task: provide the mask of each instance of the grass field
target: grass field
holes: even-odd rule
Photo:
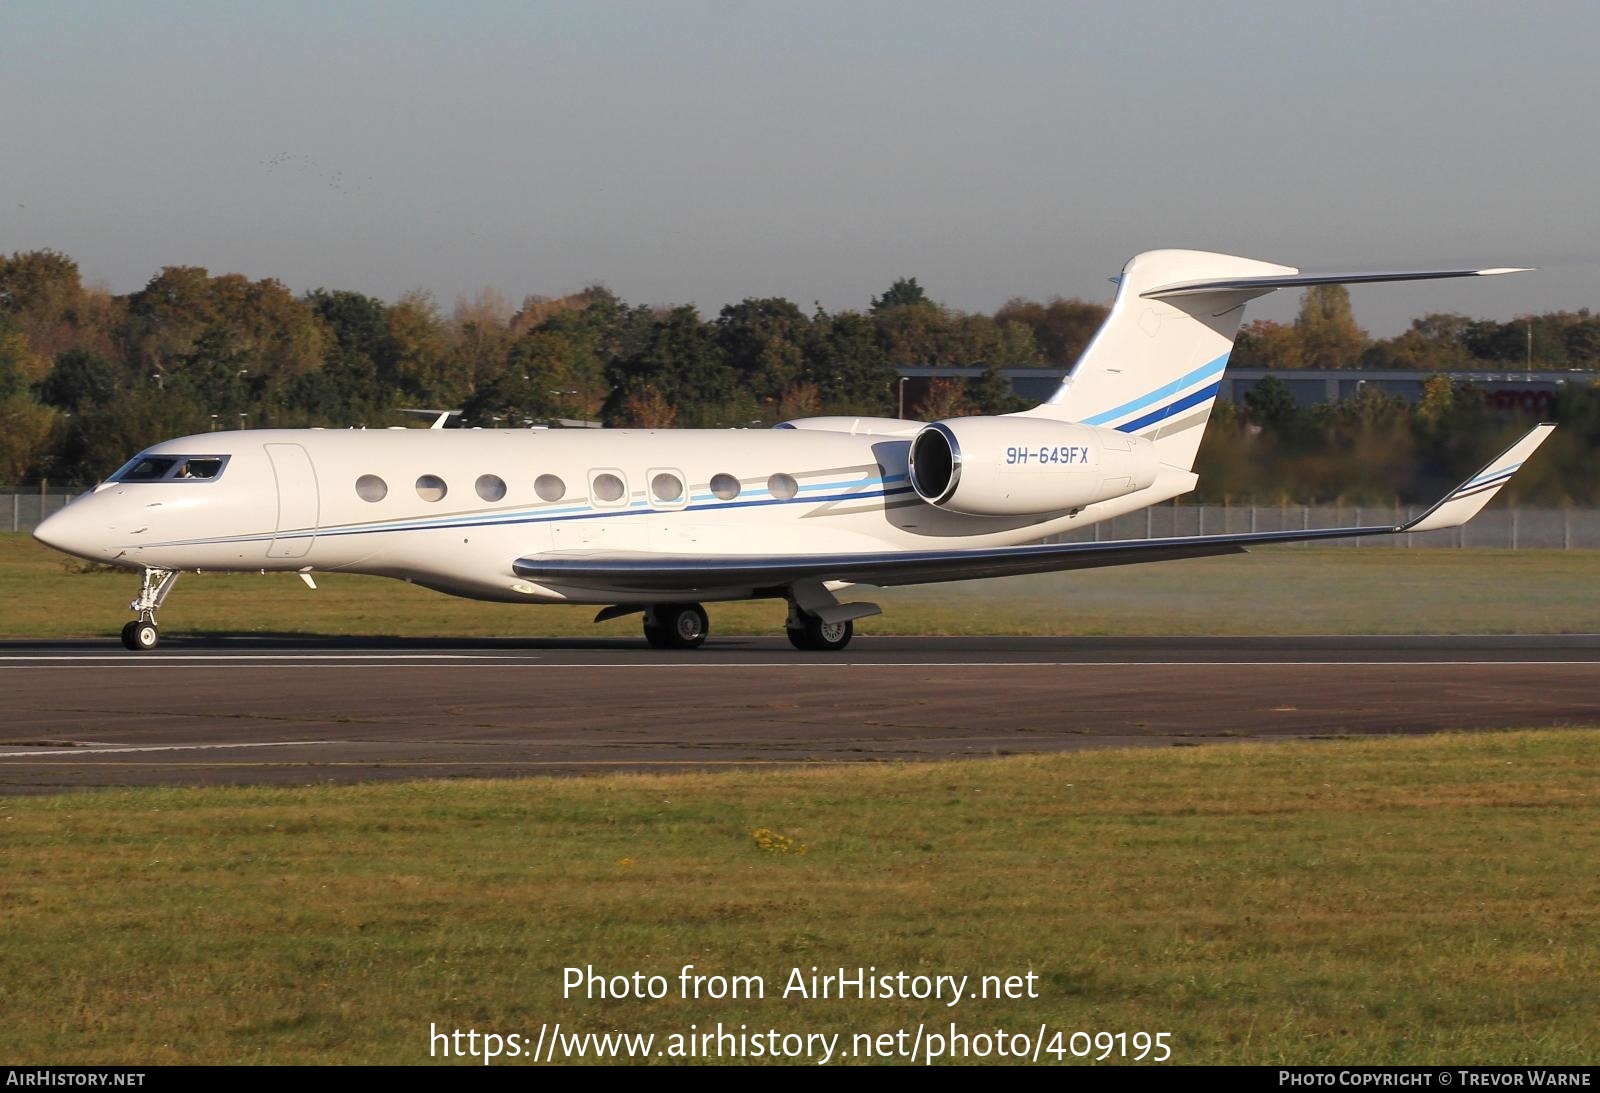
[[[676,1032],[715,1024],[850,1034],[911,1028],[1170,1031],[1174,1062],[1589,1063],[1600,1061],[1593,996],[1600,963],[1600,804],[1594,773],[1600,738],[1589,730],[1112,752],[867,768],[275,789],[148,789],[0,801],[0,982],[5,983],[0,1058],[12,1063],[426,1062],[429,1024],[532,1035],[556,1020],[568,1031]],[[1012,1001],[819,1001],[777,997],[791,967],[1037,976],[1037,998]],[[673,988],[660,1002],[562,999],[562,968],[587,964],[606,974],[661,973]],[[683,1001],[676,996],[681,965],[709,974],[764,976],[764,1001]]]
[[[859,622],[860,634],[1116,634],[1564,633],[1600,631],[1600,552],[1272,548],[1251,555],[863,593],[886,607],[884,615]],[[392,580],[318,573],[319,590],[311,592],[292,574],[188,574],[181,578],[160,617],[167,634],[249,632],[418,636],[637,636],[638,620],[633,617],[593,626],[593,608],[489,604],[452,598]],[[0,535],[0,592],[7,606],[0,635],[19,637],[113,636],[129,617],[125,607],[137,589],[137,577],[125,572],[89,571],[23,535]],[[781,603],[708,604],[714,634],[779,634],[785,617]]]

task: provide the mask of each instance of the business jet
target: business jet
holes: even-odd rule
[[[1109,317],[1049,401],[1020,413],[913,422],[900,419],[820,417],[785,422],[771,430],[264,430],[201,434],[156,444],[37,527],[36,538],[63,552],[141,572],[142,582],[121,639],[130,650],[152,650],[159,640],[156,616],[182,570],[294,571],[313,588],[316,572],[363,573],[402,579],[453,595],[492,601],[597,605],[596,622],[642,612],[644,637],[657,648],[695,648],[709,633],[703,602],[762,599],[787,602],[787,634],[797,649],[844,649],[857,619],[880,613],[878,605],[852,598],[856,587],[929,583],[1238,553],[1252,545],[1426,531],[1460,525],[1483,507],[1555,428],[1542,423],[1416,519],[1400,525],[1039,545],[1039,541],[1177,497],[1195,488],[1194,459],[1247,301],[1278,289],[1316,285],[1496,275],[1511,268],[1304,274],[1295,268],[1215,253],[1163,249],[1137,255],[1123,269]]]

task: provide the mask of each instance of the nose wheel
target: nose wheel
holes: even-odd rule
[[[159,631],[154,621],[135,620],[126,624],[121,631],[121,642],[128,650],[144,652],[154,649],[159,644]]]
[[[156,613],[173,587],[178,576],[178,571],[145,567],[143,571],[140,593],[128,606],[138,617],[124,626],[121,632],[121,643],[130,651],[143,652],[152,650],[159,644],[159,633],[156,621]]]

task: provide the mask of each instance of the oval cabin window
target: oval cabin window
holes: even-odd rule
[[[656,474],[652,479],[651,485],[653,497],[659,502],[668,503],[675,502],[681,499],[683,495],[683,483],[676,475],[665,472]]]
[[[552,474],[540,474],[535,481],[535,491],[541,499],[548,502],[558,501],[564,497],[566,490],[565,485],[562,479]]]
[[[492,502],[500,501],[506,496],[507,490],[506,482],[498,476],[491,474],[485,474],[478,477],[475,484],[476,491],[479,497],[485,501]]]
[[[387,493],[387,486],[384,480],[376,475],[364,474],[356,480],[355,488],[356,492],[361,499],[368,502],[377,502],[383,500]]]
[[[798,486],[796,481],[791,475],[780,473],[771,476],[768,481],[768,489],[772,496],[781,500],[788,500],[794,498],[798,492]]]
[[[449,490],[443,479],[435,475],[423,475],[416,480],[415,488],[418,497],[427,502],[437,502],[443,500]]]

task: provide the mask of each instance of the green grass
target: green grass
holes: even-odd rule
[[[860,593],[884,605],[885,615],[858,623],[860,634],[1129,634],[1582,633],[1600,631],[1600,552],[1273,548],[1238,557],[1192,560],[1082,572]],[[292,574],[186,574],[160,614],[167,634],[252,632],[416,636],[637,636],[638,619],[631,617],[594,627],[592,607],[490,604],[456,599],[392,580],[318,573],[319,590],[311,592]],[[90,571],[22,535],[0,535],[0,594],[7,606],[0,634],[15,637],[110,636],[121,628],[138,581],[128,572]],[[716,634],[778,634],[785,616],[780,602],[708,605]]]
[[[1599,737],[1588,731],[1547,732],[1091,753],[905,766],[281,789],[146,789],[0,801],[0,983],[4,984],[0,1058],[17,1063],[426,1062],[428,1025],[532,1034],[547,1020],[574,1031],[686,1031],[691,1023],[840,1033],[940,1027],[1171,1032],[1175,1063],[1597,1063],[1593,989],[1600,971]],[[966,1002],[806,1001],[773,997],[791,967],[1040,975],[1038,999]],[[564,966],[675,976],[686,963],[707,974],[762,974],[770,991],[758,1002],[598,1001],[560,997]],[[751,833],[765,827],[806,852],[765,851]]]

